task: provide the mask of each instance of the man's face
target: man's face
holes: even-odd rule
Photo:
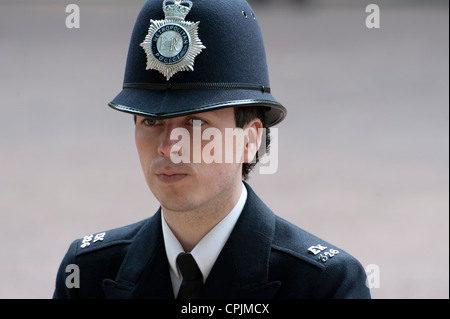
[[[164,120],[158,120],[137,116],[136,121],[136,129],[135,133],[136,143],[143,171],[148,185],[154,195],[165,209],[178,212],[189,211],[205,208],[212,209],[239,196],[242,177],[242,162],[251,160],[254,156],[260,141],[257,129],[263,126],[259,120],[253,120],[246,128],[245,139],[229,137],[231,132],[237,132],[233,107]]]

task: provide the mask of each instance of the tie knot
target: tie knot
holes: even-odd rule
[[[201,272],[195,260],[191,254],[189,253],[180,253],[178,256],[176,261],[184,280],[189,281],[199,280],[203,280],[203,277]]]

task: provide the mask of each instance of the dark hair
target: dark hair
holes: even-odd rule
[[[235,107],[235,116],[236,126],[239,128],[244,128],[248,124],[255,119],[261,120],[263,126],[264,132],[262,138],[266,140],[262,142],[261,147],[265,145],[265,149],[259,149],[256,155],[256,159],[250,163],[243,163],[242,170],[242,176],[243,180],[248,180],[249,174],[254,168],[261,158],[265,153],[269,152],[270,144],[270,129],[267,124],[264,107],[252,106],[246,107]]]

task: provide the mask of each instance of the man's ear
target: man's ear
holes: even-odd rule
[[[256,160],[256,155],[259,149],[261,142],[263,131],[263,125],[260,119],[254,119],[244,127],[245,140],[244,151],[244,156],[243,163],[251,163]]]

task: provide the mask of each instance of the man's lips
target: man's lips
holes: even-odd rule
[[[179,181],[180,181],[188,176],[187,174],[175,172],[166,172],[162,173],[156,174],[157,178],[161,181],[168,184],[175,183]]]

